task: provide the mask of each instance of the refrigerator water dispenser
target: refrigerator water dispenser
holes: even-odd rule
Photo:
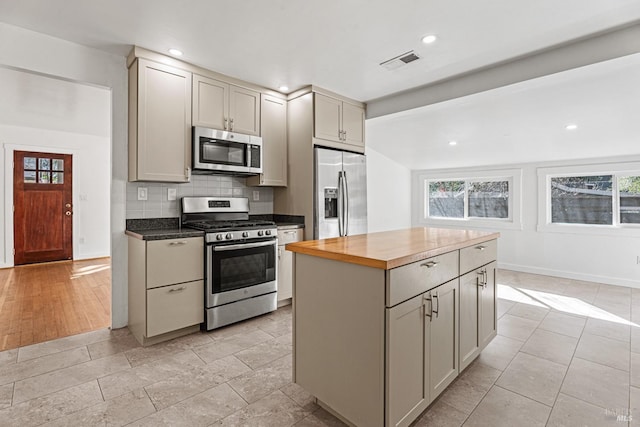
[[[334,218],[338,218],[338,192],[337,188],[326,187],[328,188],[324,188],[324,219]]]

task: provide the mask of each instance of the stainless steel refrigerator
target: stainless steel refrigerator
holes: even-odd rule
[[[314,239],[322,239],[326,238],[362,234],[367,232],[367,195],[366,172],[366,157],[361,154],[321,148],[314,148]]]

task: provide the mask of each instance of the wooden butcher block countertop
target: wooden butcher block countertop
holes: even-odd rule
[[[473,230],[447,229],[424,227],[414,228],[318,240],[305,241],[287,244],[286,249],[293,252],[381,269],[388,270],[445,253],[498,238],[500,233],[485,232]]]

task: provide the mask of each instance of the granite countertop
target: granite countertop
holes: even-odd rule
[[[155,218],[153,219],[130,219],[126,221],[126,229],[125,234],[132,237],[142,240],[161,240],[182,238],[195,237],[203,237],[205,233],[203,231],[179,227],[179,218]]]
[[[298,253],[329,259],[387,270],[466,247],[498,238],[500,234],[470,230],[444,229],[424,227],[366,234],[344,237],[290,243],[286,245],[286,249]]]

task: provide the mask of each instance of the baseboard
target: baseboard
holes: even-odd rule
[[[516,264],[504,263],[499,263],[498,268],[503,269],[517,271],[527,273],[558,277],[577,280],[599,283],[636,288],[640,288],[640,282],[628,279],[579,273],[566,271],[526,266]]]
[[[91,253],[83,254],[73,258],[74,261],[80,261],[96,259],[110,257],[110,253],[97,252],[95,253]]]

